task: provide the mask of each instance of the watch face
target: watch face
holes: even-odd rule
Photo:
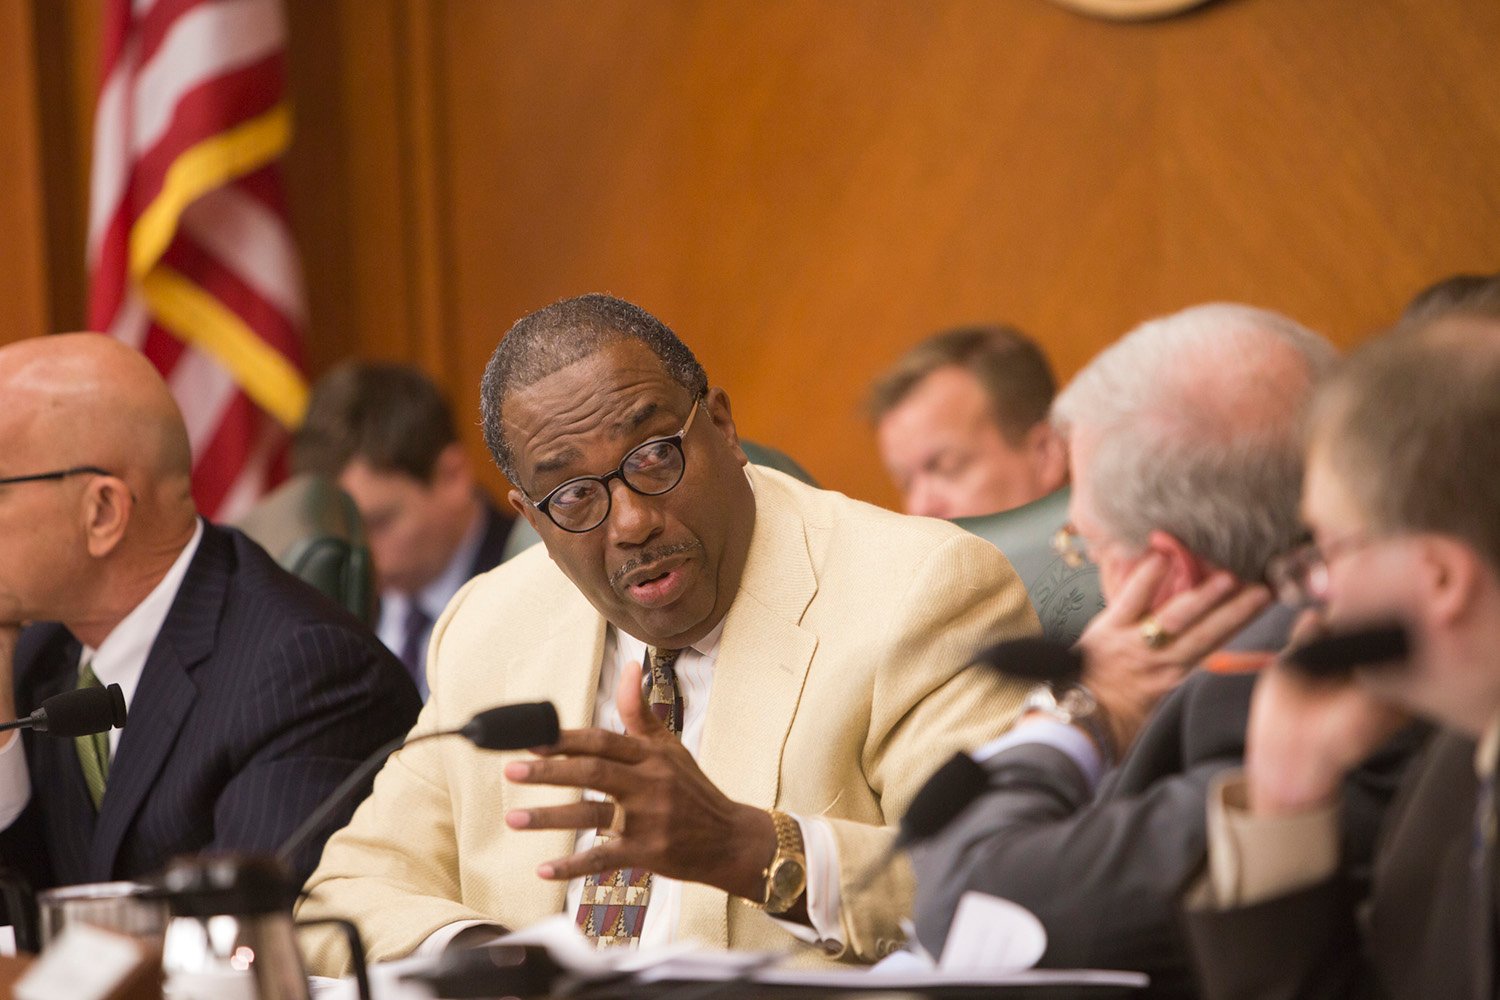
[[[802,864],[793,858],[783,858],[773,868],[769,877],[771,899],[792,902],[801,894],[805,886],[805,872]]]

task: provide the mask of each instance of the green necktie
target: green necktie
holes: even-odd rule
[[[84,778],[92,801],[97,812],[102,801],[110,765],[110,749],[108,731],[95,734],[76,737],[75,743]],[[79,670],[78,689],[101,686],[89,663],[84,663]]]

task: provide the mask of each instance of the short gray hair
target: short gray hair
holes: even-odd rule
[[[1069,436],[1084,428],[1098,440],[1089,472],[1097,517],[1111,536],[1128,544],[1143,546],[1154,529],[1169,532],[1197,555],[1247,581],[1261,578],[1270,559],[1290,546],[1301,532],[1297,509],[1302,475],[1302,421],[1315,384],[1334,367],[1338,357],[1329,342],[1280,314],[1241,305],[1217,303],[1195,307],[1142,324],[1096,357],[1065,388],[1053,405],[1053,422]]]
[[[658,357],[666,374],[696,398],[706,394],[708,383],[706,373],[694,354],[666,324],[639,306],[605,294],[594,293],[558,301],[518,319],[496,348],[482,376],[480,387],[481,420],[484,439],[499,468],[515,486],[523,489],[504,428],[503,411],[507,397],[621,339],[633,339],[642,342]]]

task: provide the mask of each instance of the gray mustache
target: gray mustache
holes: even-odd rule
[[[699,541],[677,543],[650,550],[628,561],[611,574],[610,581],[612,585],[618,587],[625,576],[641,567],[678,554],[694,551],[702,547]]]

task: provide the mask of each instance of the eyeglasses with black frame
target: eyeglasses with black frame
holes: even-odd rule
[[[695,398],[685,424],[676,434],[643,442],[626,454],[617,469],[603,476],[582,476],[563,482],[538,502],[526,497],[535,509],[544,514],[559,528],[567,532],[581,534],[595,529],[607,519],[612,508],[611,480],[618,478],[631,491],[644,496],[658,496],[669,492],[681,482],[685,469],[683,442],[694,421],[702,400],[702,396]]]
[[[1377,536],[1361,531],[1318,545],[1310,532],[1305,532],[1290,550],[1273,558],[1267,566],[1265,579],[1281,603],[1295,607],[1319,605],[1325,603],[1328,597],[1330,576],[1329,564],[1341,555],[1364,547],[1378,540]]]
[[[32,482],[36,482],[65,479],[77,475],[99,475],[110,476],[114,474],[95,466],[76,466],[65,469],[47,472],[0,478],[0,486]]]

